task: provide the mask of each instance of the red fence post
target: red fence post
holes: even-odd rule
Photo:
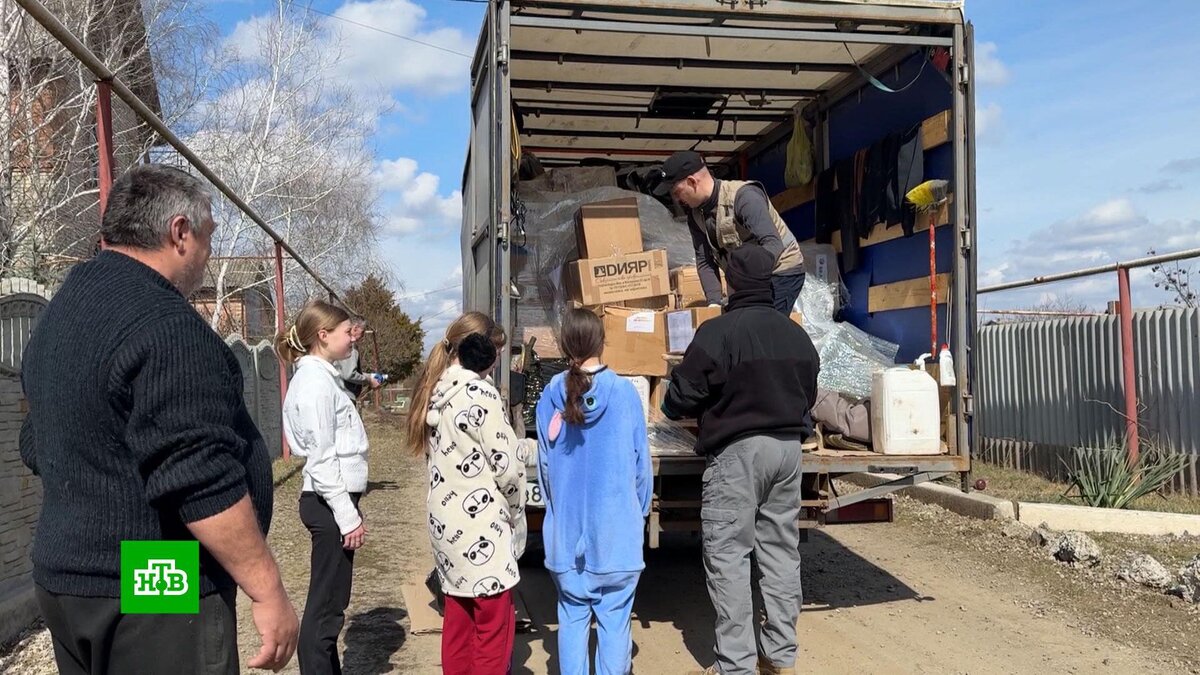
[[[1138,423],[1138,406],[1133,338],[1132,315],[1133,310],[1131,297],[1129,269],[1122,267],[1117,269],[1119,288],[1119,313],[1121,333],[1121,354],[1123,370],[1124,405],[1128,459],[1130,466],[1135,466],[1139,460],[1140,446]]]
[[[102,220],[114,177],[113,136],[111,98],[111,83],[104,81],[97,81],[96,120],[96,132],[98,147],[99,214]],[[105,245],[102,237],[99,245],[103,249]]]
[[[277,241],[275,245],[275,275],[274,284],[276,311],[276,331],[280,336],[285,330],[283,258],[283,244]],[[280,400],[281,410],[286,397],[288,383],[287,364],[280,356],[279,363]],[[282,448],[282,456],[285,460],[290,458],[290,450],[287,439],[281,428]]]

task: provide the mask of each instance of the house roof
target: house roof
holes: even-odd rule
[[[201,290],[215,290],[224,265],[224,289],[226,293],[251,287],[269,294],[270,290],[269,282],[271,275],[269,267],[264,261],[251,259],[219,259],[215,258],[210,260],[205,272],[205,277]]]

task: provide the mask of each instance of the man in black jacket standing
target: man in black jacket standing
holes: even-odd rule
[[[816,397],[819,357],[806,331],[773,306],[771,275],[776,259],[760,246],[745,243],[731,252],[727,271],[733,292],[724,314],[701,324],[680,365],[673,370],[662,410],[670,418],[696,417],[700,423],[697,451],[709,460],[703,479],[701,521],[707,584],[716,613],[716,665],[703,672],[727,675],[755,673],[756,645],[751,582],[751,553],[757,561],[767,621],[762,625],[758,666],[763,674],[794,673],[797,621],[801,599],[798,519],[801,495],[801,445],[811,432],[808,413]]]
[[[101,229],[109,249],[75,268],[41,315],[23,357],[22,380],[29,407],[18,445],[24,463],[42,479],[44,499],[32,552],[36,596],[52,636],[60,674],[238,674],[235,600],[238,586],[250,597],[253,619],[264,644],[249,666],[280,670],[296,649],[298,622],[264,538],[272,516],[272,473],[267,449],[244,404],[242,374],[233,353],[186,299],[202,282],[214,231],[210,198],[203,183],[182,171],[158,165],[135,165],[112,187]]]

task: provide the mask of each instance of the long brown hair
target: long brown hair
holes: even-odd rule
[[[582,364],[591,358],[601,356],[605,343],[605,335],[603,323],[593,312],[583,309],[572,309],[565,313],[560,331],[559,344],[570,365],[566,379],[566,401],[563,419],[568,423],[577,425],[584,423],[584,414],[581,403],[583,396],[591,386],[591,375],[582,369]]]
[[[275,349],[282,359],[290,364],[308,353],[318,341],[320,330],[332,331],[344,322],[350,319],[349,313],[339,307],[317,299],[305,306],[290,329],[275,337]]]
[[[457,319],[447,328],[444,339],[437,343],[430,352],[422,368],[410,402],[405,445],[413,455],[419,456],[425,452],[431,428],[426,424],[426,415],[432,396],[433,389],[456,355],[459,344],[469,335],[478,334],[488,335],[499,351],[507,342],[504,330],[485,314],[478,312],[468,312]]]

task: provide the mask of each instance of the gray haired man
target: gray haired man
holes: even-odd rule
[[[359,397],[366,386],[376,390],[382,383],[372,374],[361,372],[361,355],[358,349],[358,344],[365,332],[366,324],[365,320],[361,318],[353,318],[351,324],[351,331],[352,347],[350,355],[334,364],[338,370],[346,388],[354,398]]]
[[[205,184],[178,169],[141,164],[128,170],[112,187],[101,229],[109,249],[73,269],[40,318],[23,358],[22,381],[29,409],[20,437],[21,459],[43,481],[44,501],[32,554],[36,595],[50,632],[60,673],[229,674],[239,673],[235,601],[238,586],[247,594],[263,647],[248,665],[277,670],[288,664],[296,648],[298,622],[265,539],[273,508],[272,475],[268,451],[242,400],[242,374],[235,356],[186,299],[201,285],[215,227]],[[123,542],[149,542],[152,558],[142,564],[177,567],[172,582],[138,586],[125,568],[135,561]],[[168,614],[166,605],[154,605],[149,614],[126,614],[126,600],[170,594],[167,589],[198,594],[198,613]],[[162,545],[177,541],[199,553],[197,575],[188,574],[186,556]]]

